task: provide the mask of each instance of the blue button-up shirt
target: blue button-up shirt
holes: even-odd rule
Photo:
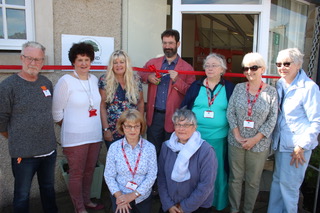
[[[104,172],[105,181],[108,186],[109,190],[112,195],[120,190],[123,194],[127,194],[133,192],[132,190],[125,187],[128,182],[131,181],[137,184],[138,186],[136,190],[140,195],[134,202],[139,203],[148,198],[151,193],[151,190],[156,178],[157,174],[157,162],[156,151],[154,145],[142,138],[142,145],[140,139],[139,143],[132,149],[131,145],[127,143],[126,138],[118,140],[111,145],[107,154],[105,171]],[[124,143],[124,149],[128,159],[130,166],[133,171],[142,146],[142,150],[139,164],[136,173],[133,178],[131,173],[125,160],[122,150],[122,140]]]
[[[155,104],[155,108],[162,110],[165,110],[166,108],[166,104],[169,86],[170,81],[170,77],[171,76],[167,75],[163,77],[162,77],[160,82],[157,88],[157,92]],[[177,64],[180,57],[178,56],[169,64],[166,58],[164,56],[163,64],[162,62],[161,70],[174,70],[176,65]]]
[[[273,136],[273,150],[279,149],[280,152],[292,152],[295,146],[299,146],[307,150],[313,150],[318,144],[317,138],[320,131],[320,94],[319,87],[307,76],[303,70],[300,70],[294,80],[287,89],[285,85],[284,79],[280,79],[277,84],[277,89],[279,97],[279,102],[281,107],[279,111],[277,124]]]

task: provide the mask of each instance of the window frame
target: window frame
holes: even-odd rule
[[[15,8],[20,9],[24,9],[25,11],[26,19],[26,39],[10,39],[6,38],[0,39],[0,50],[21,50],[22,44],[23,44],[27,41],[30,41],[35,39],[35,35],[34,10],[34,0],[25,0],[25,6],[11,5],[3,4],[3,0],[1,4],[0,4],[2,12],[3,18],[4,35],[7,37],[7,25],[6,21],[5,12],[6,8],[10,8],[15,9]]]

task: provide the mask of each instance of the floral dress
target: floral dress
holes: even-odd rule
[[[109,126],[110,129],[112,133],[114,140],[115,141],[123,137],[123,135],[119,134],[116,130],[116,124],[118,119],[122,113],[123,112],[128,109],[137,109],[137,105],[135,104],[129,103],[129,102],[126,96],[126,90],[122,88],[120,84],[119,85],[116,90],[113,101],[110,103],[106,103],[107,119]],[[106,84],[105,79],[105,75],[102,75],[99,79],[98,86],[99,84],[99,89],[105,89]],[[141,81],[139,76],[135,76],[135,81],[138,85],[139,91],[140,93],[142,90],[142,86]]]

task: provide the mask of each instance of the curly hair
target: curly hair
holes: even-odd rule
[[[129,57],[124,51],[120,50],[116,50],[111,54],[105,79],[106,87],[105,85],[106,95],[106,103],[110,103],[113,101],[116,90],[119,86],[119,82],[117,81],[113,70],[114,62],[117,59],[121,59],[119,60],[125,61],[125,65],[126,67],[124,75],[125,88],[126,92],[126,97],[130,103],[135,104],[139,103],[138,102],[139,96],[139,88],[137,82],[138,78],[133,72],[130,61]]]
[[[68,54],[69,60],[73,66],[74,63],[77,57],[77,55],[84,55],[89,57],[91,61],[91,63],[94,59],[94,47],[90,44],[85,42],[81,42],[79,43],[74,43],[70,49]]]

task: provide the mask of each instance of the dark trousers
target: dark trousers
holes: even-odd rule
[[[172,133],[170,133],[166,132],[164,128],[165,120],[165,113],[163,112],[159,112],[155,111],[153,117],[152,123],[149,127],[148,125],[147,134],[147,140],[153,144],[154,144],[155,148],[156,148],[157,156],[159,156],[161,148],[163,142],[169,139]]]
[[[135,201],[130,202],[130,204],[131,208],[130,213],[151,213],[151,205],[152,203],[151,194],[148,198],[137,204],[135,204]],[[114,213],[116,210],[117,205],[116,204],[116,198],[110,194],[112,203],[112,209]]]
[[[11,159],[13,176],[15,177],[14,184],[14,198],[13,203],[14,213],[29,213],[29,195],[33,177],[37,172],[37,175],[43,212],[48,213],[54,213],[58,212],[56,204],[54,185],[55,166],[56,158],[57,153],[55,152],[49,156],[36,158],[23,158],[19,164],[16,157]]]
[[[122,137],[114,137],[114,140],[112,141],[108,141],[104,140],[107,150],[110,148],[111,144],[120,139],[124,137],[125,136],[120,136]]]
[[[195,211],[191,212],[194,213],[211,213],[212,212],[211,208],[203,208],[201,207],[199,208]],[[162,209],[163,208],[160,208],[159,213],[169,213],[169,211],[164,212]]]

